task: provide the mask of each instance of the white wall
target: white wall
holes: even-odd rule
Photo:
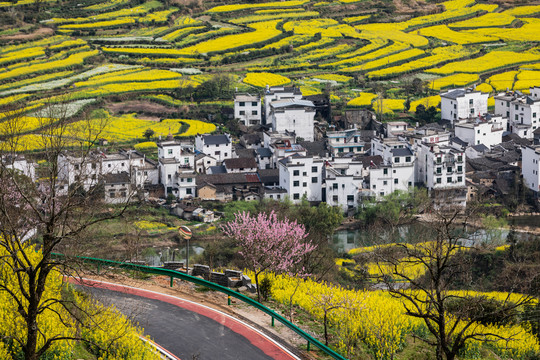
[[[301,137],[306,141],[314,141],[314,124],[315,110],[307,110],[303,108],[288,108],[283,110],[275,110],[271,112],[272,129],[277,132],[294,131],[297,137]]]
[[[540,147],[531,147],[527,146],[522,149],[522,173],[525,184],[527,187],[536,192],[540,191]]]

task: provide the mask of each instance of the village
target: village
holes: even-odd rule
[[[364,110],[350,110],[337,119],[339,125],[325,131],[315,119],[317,112],[326,110],[327,104],[304,97],[297,87],[266,87],[264,96],[236,93],[234,104],[234,116],[246,131],[237,140],[229,134],[199,134],[192,141],[174,139],[172,135],[158,139],[157,162],[136,150],[128,149],[112,153],[105,150],[92,152],[89,159],[79,157],[76,153],[64,153],[59,158],[58,192],[66,191],[75,183],[82,183],[86,191],[99,184],[104,187],[104,200],[111,204],[160,198],[179,202],[176,211],[177,215],[192,216],[197,207],[192,206],[192,199],[221,201],[275,199],[297,203],[304,199],[315,204],[321,202],[340,207],[346,215],[353,215],[365,199],[380,199],[397,190],[406,191],[416,186],[426,187],[436,206],[451,206],[465,208],[468,202],[479,197],[508,195],[518,179],[537,196],[540,188],[540,87],[531,87],[529,95],[518,92],[506,92],[495,96],[495,112],[488,113],[488,95],[472,88],[450,90],[441,94],[441,122],[415,127],[404,121],[378,122],[374,113]],[[35,180],[35,166],[21,155],[13,160],[13,165]],[[195,215],[205,221],[213,221],[213,212],[199,209]]]

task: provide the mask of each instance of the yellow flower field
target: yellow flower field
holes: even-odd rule
[[[236,24],[246,24],[248,23],[265,21],[277,19],[282,19],[310,17],[314,17],[319,15],[319,13],[315,11],[304,11],[300,12],[282,12],[270,14],[259,14],[236,18],[231,20],[230,22]]]
[[[410,49],[399,53],[387,56],[383,58],[375,60],[357,66],[342,68],[338,70],[341,72],[353,72],[364,71],[383,67],[387,65],[413,58],[419,57],[425,54],[424,50],[416,49]]]
[[[513,86],[514,90],[525,90],[535,86],[540,86],[540,71],[522,70],[517,75],[517,79]]]
[[[371,105],[372,101],[378,96],[375,94],[362,92],[359,96],[351,100],[347,103],[347,105],[352,106],[367,106]]]
[[[345,83],[353,79],[352,77],[343,75],[335,74],[320,74],[322,75],[318,75],[315,77],[316,79],[329,80]]]
[[[63,25],[59,26],[60,29],[69,30],[84,30],[104,28],[111,27],[116,27],[124,25],[136,23],[133,18],[119,18],[121,19],[110,20],[91,23],[73,24]]]
[[[512,90],[514,85],[514,82],[519,71],[509,71],[505,72],[491,76],[487,81],[496,91],[504,91],[507,89]]]
[[[277,86],[284,85],[290,83],[290,79],[287,78],[278,74],[269,73],[265,72],[261,72],[259,73],[247,73],[245,78],[243,80],[244,83],[258,87],[265,87],[266,85],[273,86]]]
[[[382,113],[386,114],[391,113],[395,111],[402,111],[404,108],[405,99],[382,99]],[[380,102],[379,100],[375,100],[373,104],[373,107],[376,112],[380,112]]]
[[[493,91],[493,87],[490,84],[484,83],[481,84],[476,86],[476,90],[479,91],[486,93],[490,93]]]
[[[532,5],[530,6],[521,6],[509,9],[504,11],[504,15],[505,14],[517,17],[524,16],[531,16],[540,13],[540,5]]]
[[[439,90],[447,88],[458,87],[463,87],[473,83],[479,81],[479,76],[476,74],[468,74],[460,73],[444,77],[431,81],[429,87],[430,89]]]
[[[447,75],[459,72],[480,74],[489,71],[514,65],[538,61],[540,60],[540,54],[536,54],[531,52],[522,52],[518,53],[510,51],[493,51],[478,58],[451,63],[438,68],[426,70],[426,72],[438,74],[445,74]]]
[[[163,36],[161,38],[168,41],[173,41],[188,34],[193,32],[204,28],[204,26],[194,26],[192,27],[187,27],[181,28]]]
[[[415,112],[418,105],[423,105],[427,108],[426,109],[432,106],[436,107],[440,104],[441,100],[440,95],[437,95],[433,96],[427,97],[414,101],[412,101],[410,105],[409,111],[411,112]]]
[[[449,24],[448,26],[455,29],[457,28],[462,29],[469,28],[492,27],[502,27],[511,25],[516,19],[515,17],[510,15],[507,13],[489,13],[479,17],[466,20]]]
[[[83,87],[94,86],[113,83],[118,83],[135,81],[140,82],[157,81],[161,80],[176,79],[182,77],[182,74],[167,70],[145,69],[140,71],[136,70],[130,70],[120,71],[121,74],[113,73],[106,74],[93,77],[86,81],[74,83],[76,87]]]
[[[274,7],[278,8],[285,7],[293,7],[303,5],[311,0],[292,0],[290,1],[282,1],[261,3],[243,4],[227,5],[217,6],[207,11],[209,13],[227,12],[243,10],[255,8],[265,8]]]
[[[463,45],[467,44],[486,43],[500,40],[497,37],[485,35],[473,34],[465,32],[459,32],[451,29],[446,25],[437,25],[433,26],[420,29],[416,32],[423,36],[431,37],[454,43]]]
[[[391,54],[397,53],[404,50],[409,48],[409,45],[397,42],[393,44],[379,49],[374,51],[369,51],[372,49],[368,49],[368,52],[363,55],[354,56],[343,60],[321,65],[324,67],[334,67],[345,66],[345,65],[362,63],[362,62],[387,56]],[[372,46],[375,47],[376,45]]]
[[[369,77],[378,77],[393,76],[407,72],[411,72],[431,67],[437,64],[469,56],[479,51],[475,49],[464,48],[460,45],[455,46],[450,46],[437,48],[432,51],[430,56],[423,57],[417,60],[410,61],[398,66],[390,67],[386,67],[382,69],[367,73]]]

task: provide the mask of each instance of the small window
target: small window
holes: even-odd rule
[[[299,176],[300,174],[299,170],[294,170],[293,172],[293,176]]]
[[[312,172],[317,172],[318,170],[319,169],[315,166],[312,167]]]
[[[303,172],[303,176],[307,176],[307,172]]]
[[[115,196],[115,192],[110,192],[109,195],[110,198],[114,198]]]
[[[462,155],[458,155],[457,160],[458,162],[462,162],[463,160],[463,159]]]
[[[383,169],[383,174],[386,175],[388,174],[388,169],[386,168]]]
[[[303,182],[303,187],[307,187],[307,182]]]
[[[347,201],[354,201],[354,195],[347,195]]]
[[[293,181],[293,185],[294,187],[298,187],[300,183],[299,181]]]
[[[94,163],[92,163],[91,167],[93,168],[91,169],[96,169],[97,165]]]
[[[170,174],[168,174],[168,180],[171,180],[172,179],[172,175]]]
[[[473,99],[469,99],[469,105],[473,105],[474,102]]]
[[[383,185],[387,186],[385,185],[387,185],[387,181],[385,179],[383,182]]]
[[[400,162],[400,158],[399,157],[395,157],[394,160],[395,163],[399,163]]]
[[[108,164],[108,168],[111,168],[112,165],[110,164]]]
[[[405,159],[406,162],[411,162],[411,157],[409,156],[408,155]]]
[[[451,167],[447,167],[447,172],[449,173],[453,172],[453,168]]]
[[[338,195],[333,195],[332,199],[333,199],[334,202],[338,202]]]
[[[250,103],[253,105],[251,106],[258,106],[258,104],[259,103],[255,102]]]
[[[245,116],[245,111],[241,110],[240,112],[239,110],[239,115],[243,116],[244,114]]]
[[[186,190],[186,194],[192,194],[192,189],[191,188],[187,188]]]
[[[457,171],[460,172],[462,172],[462,166],[461,165],[457,167]]]
[[[437,174],[441,174],[442,170],[442,168],[441,167],[437,167],[436,170],[436,172]]]
[[[239,102],[239,106],[242,107],[246,106],[245,105],[245,102]]]
[[[457,179],[458,182],[462,182],[462,177],[460,176],[458,176]]]
[[[436,181],[437,184],[441,184],[442,183],[442,179],[441,178],[437,178]]]
[[[338,184],[336,183],[334,183],[332,187],[335,191],[336,190],[338,189]]]
[[[257,110],[253,110],[252,113],[252,115],[258,115],[258,111]]]
[[[121,197],[124,197],[124,199],[127,195],[128,194],[124,191],[122,192],[121,193]]]
[[[451,183],[452,182],[452,178],[451,177],[447,177],[447,183]]]
[[[187,178],[187,182],[192,182],[193,180],[193,178]]]
[[[300,198],[300,194],[296,193],[294,194],[293,195],[293,199],[297,200],[298,199]]]
[[[398,180],[396,177],[394,180],[394,184],[398,184]]]
[[[173,150],[172,149],[168,149],[168,154],[171,155],[173,154]]]
[[[318,178],[316,177],[312,177],[311,180],[312,183],[317,183],[318,182]]]

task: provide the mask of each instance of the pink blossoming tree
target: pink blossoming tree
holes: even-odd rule
[[[222,230],[226,235],[236,239],[241,249],[240,253],[244,258],[250,268],[254,271],[258,299],[260,303],[259,276],[262,272],[269,271],[277,273],[293,273],[299,275],[306,275],[301,264],[304,256],[314,250],[316,246],[305,240],[308,234],[302,224],[287,219],[279,220],[273,210],[270,214],[260,213],[256,216],[251,216],[249,212],[243,212],[235,215],[235,219],[222,226]]]

